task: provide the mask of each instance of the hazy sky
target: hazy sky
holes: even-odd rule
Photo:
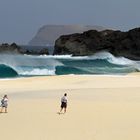
[[[126,30],[140,26],[140,0],[0,0],[0,43],[5,42],[11,43],[12,42],[16,42],[20,44],[27,44],[30,39],[35,35],[37,31],[42,25],[51,24],[71,24],[94,25],[100,25],[105,27],[109,27],[117,29]]]

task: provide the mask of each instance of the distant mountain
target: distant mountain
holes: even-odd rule
[[[40,50],[42,48],[45,46],[53,46],[55,44],[55,40],[61,36],[62,35],[66,35],[76,33],[81,33],[88,30],[94,29],[100,31],[105,30],[105,28],[100,26],[91,26],[75,25],[46,25],[40,28],[35,36],[28,44],[33,49],[39,49],[38,47],[40,46]],[[35,47],[32,47],[33,46]]]

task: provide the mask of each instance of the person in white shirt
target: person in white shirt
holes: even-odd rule
[[[63,97],[61,99],[61,108],[59,114],[61,113],[64,108],[64,113],[66,113],[67,105],[67,94],[65,93]]]
[[[4,112],[3,111],[3,109],[5,109],[5,113],[7,113],[8,101],[8,96],[6,95],[4,95],[3,99],[1,101],[1,109],[0,113]]]

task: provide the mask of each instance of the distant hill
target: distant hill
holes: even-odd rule
[[[28,44],[32,49],[38,49],[36,50],[43,48],[45,46],[53,46],[55,44],[55,40],[61,36],[62,35],[66,35],[76,33],[81,33],[88,30],[94,29],[100,31],[105,30],[105,28],[100,26],[91,26],[75,25],[46,25],[40,28],[35,36]],[[41,46],[40,47],[40,48],[37,47]]]

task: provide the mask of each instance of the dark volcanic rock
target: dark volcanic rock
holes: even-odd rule
[[[25,50],[20,47],[15,43],[13,43],[10,45],[6,43],[2,44],[0,46],[0,53],[11,53],[18,54],[22,54],[26,53],[26,50]]]
[[[38,31],[34,38],[29,42],[29,45],[32,49],[37,50],[41,48],[42,50],[42,47],[48,45],[49,43],[49,46],[54,46],[55,41],[58,37],[62,35],[66,35],[76,33],[81,33],[88,30],[94,29],[99,31],[103,30],[107,29],[106,28],[99,26],[92,26],[76,25],[45,25],[41,27]]]
[[[30,51],[26,49],[24,49],[16,44],[17,43],[13,43],[10,45],[6,43],[2,44],[0,46],[0,54],[25,54],[34,55],[47,54],[48,56],[49,53],[47,48],[42,49],[40,52],[36,51],[31,51],[30,49]]]
[[[49,55],[48,49],[46,48],[42,49],[39,53],[41,55],[45,55],[43,54]]]
[[[140,28],[136,28],[127,32],[115,31],[111,30],[107,30],[98,32],[99,31],[93,30],[87,31],[81,34],[74,34],[62,36],[56,40],[55,45],[54,54],[71,54],[77,56],[92,55],[97,52],[102,51],[107,51],[111,53],[116,56],[123,56],[131,59],[140,60]]]

